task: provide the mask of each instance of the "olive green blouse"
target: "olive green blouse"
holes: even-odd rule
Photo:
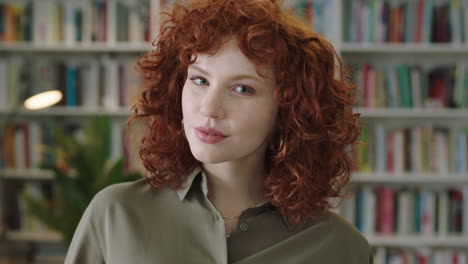
[[[265,202],[243,211],[231,236],[226,239],[224,223],[218,211],[207,197],[208,192],[206,176],[199,167],[189,175],[186,187],[176,191],[168,187],[157,190],[151,186],[143,179],[132,182],[112,185],[99,192],[88,206],[76,230],[65,260],[66,264],[108,263],[113,264],[164,264],[181,263],[220,264],[230,263],[247,264],[285,264],[306,263],[329,264],[364,264],[373,263],[372,250],[367,241],[356,228],[343,217],[331,211],[316,220],[310,222],[301,230],[295,230],[272,204]]]

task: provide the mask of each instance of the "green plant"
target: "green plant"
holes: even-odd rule
[[[30,196],[25,197],[28,209],[40,221],[61,233],[66,243],[70,243],[75,230],[84,211],[96,193],[108,186],[117,183],[136,180],[143,177],[139,172],[125,172],[123,157],[115,161],[110,160],[111,132],[111,127],[109,118],[105,116],[94,116],[85,124],[81,140],[79,140],[72,135],[67,134],[63,129],[57,128],[54,131],[55,146],[53,152],[55,156],[60,152],[64,154],[65,167],[59,164],[41,164],[41,168],[53,172],[56,183],[57,191],[53,201],[43,201],[37,200]]]

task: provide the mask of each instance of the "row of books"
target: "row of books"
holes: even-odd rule
[[[66,167],[64,159],[64,153],[54,151],[55,142],[53,133],[58,123],[50,120],[45,121],[33,121],[26,123],[21,123],[7,124],[4,136],[0,138],[0,169],[10,169],[21,170],[36,169],[41,164],[57,164],[60,166]],[[109,159],[116,159],[124,156],[126,161],[125,167],[128,168],[137,168],[138,165],[136,159],[129,157],[132,150],[128,145],[129,139],[125,132],[126,123],[112,120],[111,129],[111,148],[109,151],[110,155]],[[71,135],[79,138],[82,132],[83,127],[78,123],[66,123],[60,125]]]
[[[5,264],[25,264],[29,263],[29,261],[30,257],[29,257],[32,250],[31,245],[26,244],[22,243],[12,244],[14,243],[9,243],[6,241],[1,241],[0,244],[0,263]]]
[[[430,263],[439,264],[468,264],[467,252],[462,250],[450,249],[432,249],[426,248],[408,249],[394,248],[376,248],[374,256],[374,264],[426,264]]]
[[[68,248],[66,245],[62,244],[40,244],[38,243],[35,248],[34,261],[33,259],[32,264],[61,264],[65,262],[65,259]]]
[[[382,43],[386,42],[397,43],[457,43],[468,42],[468,2],[460,0],[402,0],[398,1],[384,0],[360,0],[356,1],[343,1],[344,5],[344,40],[348,42],[371,43]]]
[[[398,189],[385,186],[363,186],[355,189],[355,194],[352,198],[344,200],[339,212],[356,226],[364,235],[373,235],[377,234],[386,236],[401,235],[410,235],[431,236],[464,235],[468,234],[468,188],[443,189],[413,188],[404,188]]]
[[[300,0],[302,1],[297,1],[291,6],[295,14],[307,24],[314,31],[324,36],[329,40],[333,41],[336,36],[335,32],[337,28],[335,26],[336,22],[336,18],[334,14],[336,11],[336,6],[337,0],[329,1],[331,0],[316,0],[312,1],[308,0]]]
[[[5,184],[9,189],[6,194],[8,195],[8,202],[5,206],[6,217],[7,221],[6,226],[8,231],[19,231],[27,233],[33,233],[50,234],[54,232],[54,230],[38,220],[36,216],[31,213],[26,202],[26,196],[32,197],[37,201],[42,201],[51,200],[54,195],[54,190],[51,185],[47,183],[29,182],[20,183],[16,182],[9,182]]]
[[[135,69],[136,63],[134,58],[118,58],[104,57],[95,59],[91,58],[72,58],[66,59],[45,57],[31,58],[16,56],[0,58],[0,106],[4,108],[12,108],[21,104],[28,97],[43,91],[56,89],[62,91],[64,97],[57,105],[74,107],[81,106],[89,108],[103,107],[110,109],[132,105],[141,84],[141,77]]]
[[[383,108],[387,107],[392,108],[398,107],[405,108],[468,108],[468,68],[466,62],[461,62],[450,65],[420,65],[398,64],[396,65],[365,62],[359,65],[354,72],[353,79],[359,90],[357,101],[357,106],[369,108]]]
[[[468,132],[467,128],[441,126],[433,125],[403,126],[397,126],[385,125],[382,123],[377,123],[371,127],[363,127],[360,137],[360,141],[367,144],[359,144],[355,145],[351,154],[355,162],[355,170],[363,172],[419,173],[464,174],[468,172],[467,168],[468,158]]]
[[[37,44],[52,44],[56,43],[73,44],[97,42],[113,43],[117,41],[122,42],[133,42],[138,43],[150,41],[152,28],[150,16],[150,0],[89,0],[79,1],[57,0],[28,0],[24,1],[9,1],[0,3],[0,26],[0,41],[9,42],[33,42]]]

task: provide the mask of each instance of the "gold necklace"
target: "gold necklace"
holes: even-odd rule
[[[224,219],[228,219],[230,220],[235,219],[240,217],[240,215],[238,216],[225,216],[221,215]],[[209,195],[207,195],[208,197],[212,202],[216,209],[217,209],[216,204],[215,206],[214,199]],[[232,236],[226,235],[225,236],[226,238],[230,238]],[[218,210],[219,212],[219,209]],[[227,230],[226,231],[227,233]]]
[[[228,219],[236,219],[240,217],[240,215],[238,216],[226,216],[220,215],[223,217],[221,218]],[[212,201],[213,205],[217,208],[214,202],[214,200],[208,193],[207,197],[208,195],[208,198]],[[218,210],[219,212],[219,209]]]

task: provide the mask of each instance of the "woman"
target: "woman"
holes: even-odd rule
[[[145,77],[145,84],[132,121],[142,121],[148,126],[139,152],[148,174],[145,180],[110,186],[96,195],[84,214],[75,234],[65,263],[304,263],[355,264],[372,263],[372,251],[367,241],[352,224],[329,209],[334,206],[330,201],[344,196],[342,189],[349,182],[351,162],[344,148],[355,142],[359,134],[358,115],[352,113],[354,87],[346,82],[341,65],[335,66],[335,51],[329,42],[311,31],[291,14],[277,0],[203,0],[175,6],[162,26],[155,50],[140,59],[138,65]]]

